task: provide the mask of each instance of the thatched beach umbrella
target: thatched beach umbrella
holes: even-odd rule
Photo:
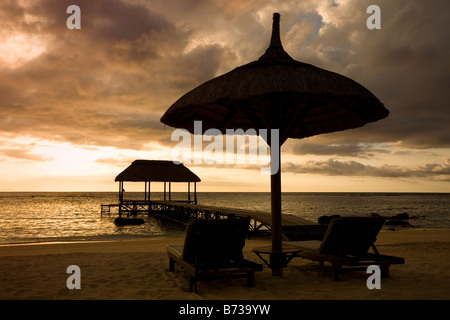
[[[280,15],[276,12],[273,16],[273,27],[270,46],[258,60],[239,67],[223,75],[208,81],[184,95],[171,106],[161,118],[162,122],[173,127],[186,129],[194,134],[194,121],[202,121],[202,130],[216,128],[223,132],[227,129],[279,129],[279,143],[272,142],[269,137],[266,141],[271,148],[271,154],[279,154],[281,145],[289,138],[301,138],[359,127],[386,117],[390,113],[373,94],[361,85],[346,77],[293,59],[285,52],[281,44],[279,27]],[[273,275],[282,275],[277,253],[282,250],[281,219],[281,170],[276,171],[271,177],[272,244],[273,256]],[[275,164],[280,166],[280,160]]]

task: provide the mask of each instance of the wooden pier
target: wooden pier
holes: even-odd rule
[[[253,236],[258,235],[269,235],[271,230],[272,218],[269,212],[256,211],[234,208],[230,208],[202,205],[181,201],[177,202],[175,201],[153,200],[151,201],[123,201],[122,204],[114,204],[102,205],[101,211],[103,216],[105,214],[111,215],[111,208],[116,208],[119,216],[123,215],[130,216],[145,215],[163,218],[186,224],[188,221],[196,219],[218,219],[241,218],[250,218],[249,235]],[[289,214],[282,214],[282,228],[284,240],[311,240],[315,239],[319,240],[323,237],[324,231],[324,227],[317,223]]]
[[[267,235],[271,233],[272,225],[272,213],[241,209],[207,206],[197,204],[197,190],[196,185],[201,179],[182,164],[175,164],[171,161],[151,160],[135,160],[132,164],[117,176],[115,181],[119,182],[119,203],[101,205],[101,215],[117,214],[120,219],[124,220],[122,216],[133,218],[140,214],[168,219],[183,223],[196,219],[217,219],[246,218],[250,219],[249,235]],[[293,215],[283,214],[281,223],[283,240],[321,240],[325,231],[322,225]],[[145,182],[144,200],[125,200],[124,182]],[[171,201],[171,183],[178,182],[188,183],[186,201]],[[164,200],[155,200],[150,197],[151,182],[164,182]],[[192,202],[190,184],[194,183],[194,193]],[[166,182],[169,186],[168,197],[166,191]]]

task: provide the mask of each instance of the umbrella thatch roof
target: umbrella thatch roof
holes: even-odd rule
[[[279,135],[273,139],[265,138],[271,149],[271,176],[272,252],[271,259],[273,275],[281,275],[282,263],[281,199],[280,147],[289,138],[304,138],[323,133],[327,133],[360,127],[388,116],[389,112],[379,100],[366,88],[345,76],[294,60],[285,52],[281,44],[279,27],[280,15],[276,12],[273,17],[273,28],[270,46],[258,60],[239,67],[223,75],[206,82],[184,95],[169,108],[160,120],[165,124],[179,128],[183,128],[195,134],[194,121],[202,120],[202,135],[207,129],[216,128],[224,133],[225,129],[279,129]]]
[[[270,45],[264,54],[258,60],[239,67],[223,75],[206,82],[184,95],[171,106],[161,118],[162,122],[174,127],[184,128],[194,134],[194,120],[202,120],[202,131],[212,128],[223,129],[248,129],[279,128],[283,140],[287,138],[301,138],[359,127],[388,116],[389,112],[371,92],[361,85],[345,76],[294,60],[285,52],[281,44],[279,34],[279,15],[274,14],[274,28]]]
[[[125,181],[142,182],[146,181],[167,182],[201,182],[200,178],[182,164],[176,164],[172,161],[152,160],[135,160],[132,164],[119,174],[115,179],[115,181]]]

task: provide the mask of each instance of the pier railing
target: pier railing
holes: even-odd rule
[[[149,214],[156,213],[161,210],[158,201],[142,200],[124,200],[120,202],[112,204],[101,204],[101,216],[105,215],[118,214],[120,218],[120,216],[124,215],[129,216],[136,216],[139,214]],[[177,201],[170,201],[170,203],[192,204],[195,201],[188,201],[181,200]],[[113,209],[116,212],[112,212]]]

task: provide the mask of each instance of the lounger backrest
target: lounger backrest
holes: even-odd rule
[[[186,231],[186,236],[183,251],[183,259],[187,262],[193,264],[218,264],[233,261],[240,261],[243,257],[242,249],[245,245],[245,240],[249,226],[249,219],[222,219],[212,220],[198,219],[188,223]]]
[[[331,220],[329,226],[319,249],[320,253],[338,256],[349,256],[347,255],[359,256],[367,253],[371,246],[376,240],[376,238],[384,223],[387,218],[381,217],[339,217]]]

